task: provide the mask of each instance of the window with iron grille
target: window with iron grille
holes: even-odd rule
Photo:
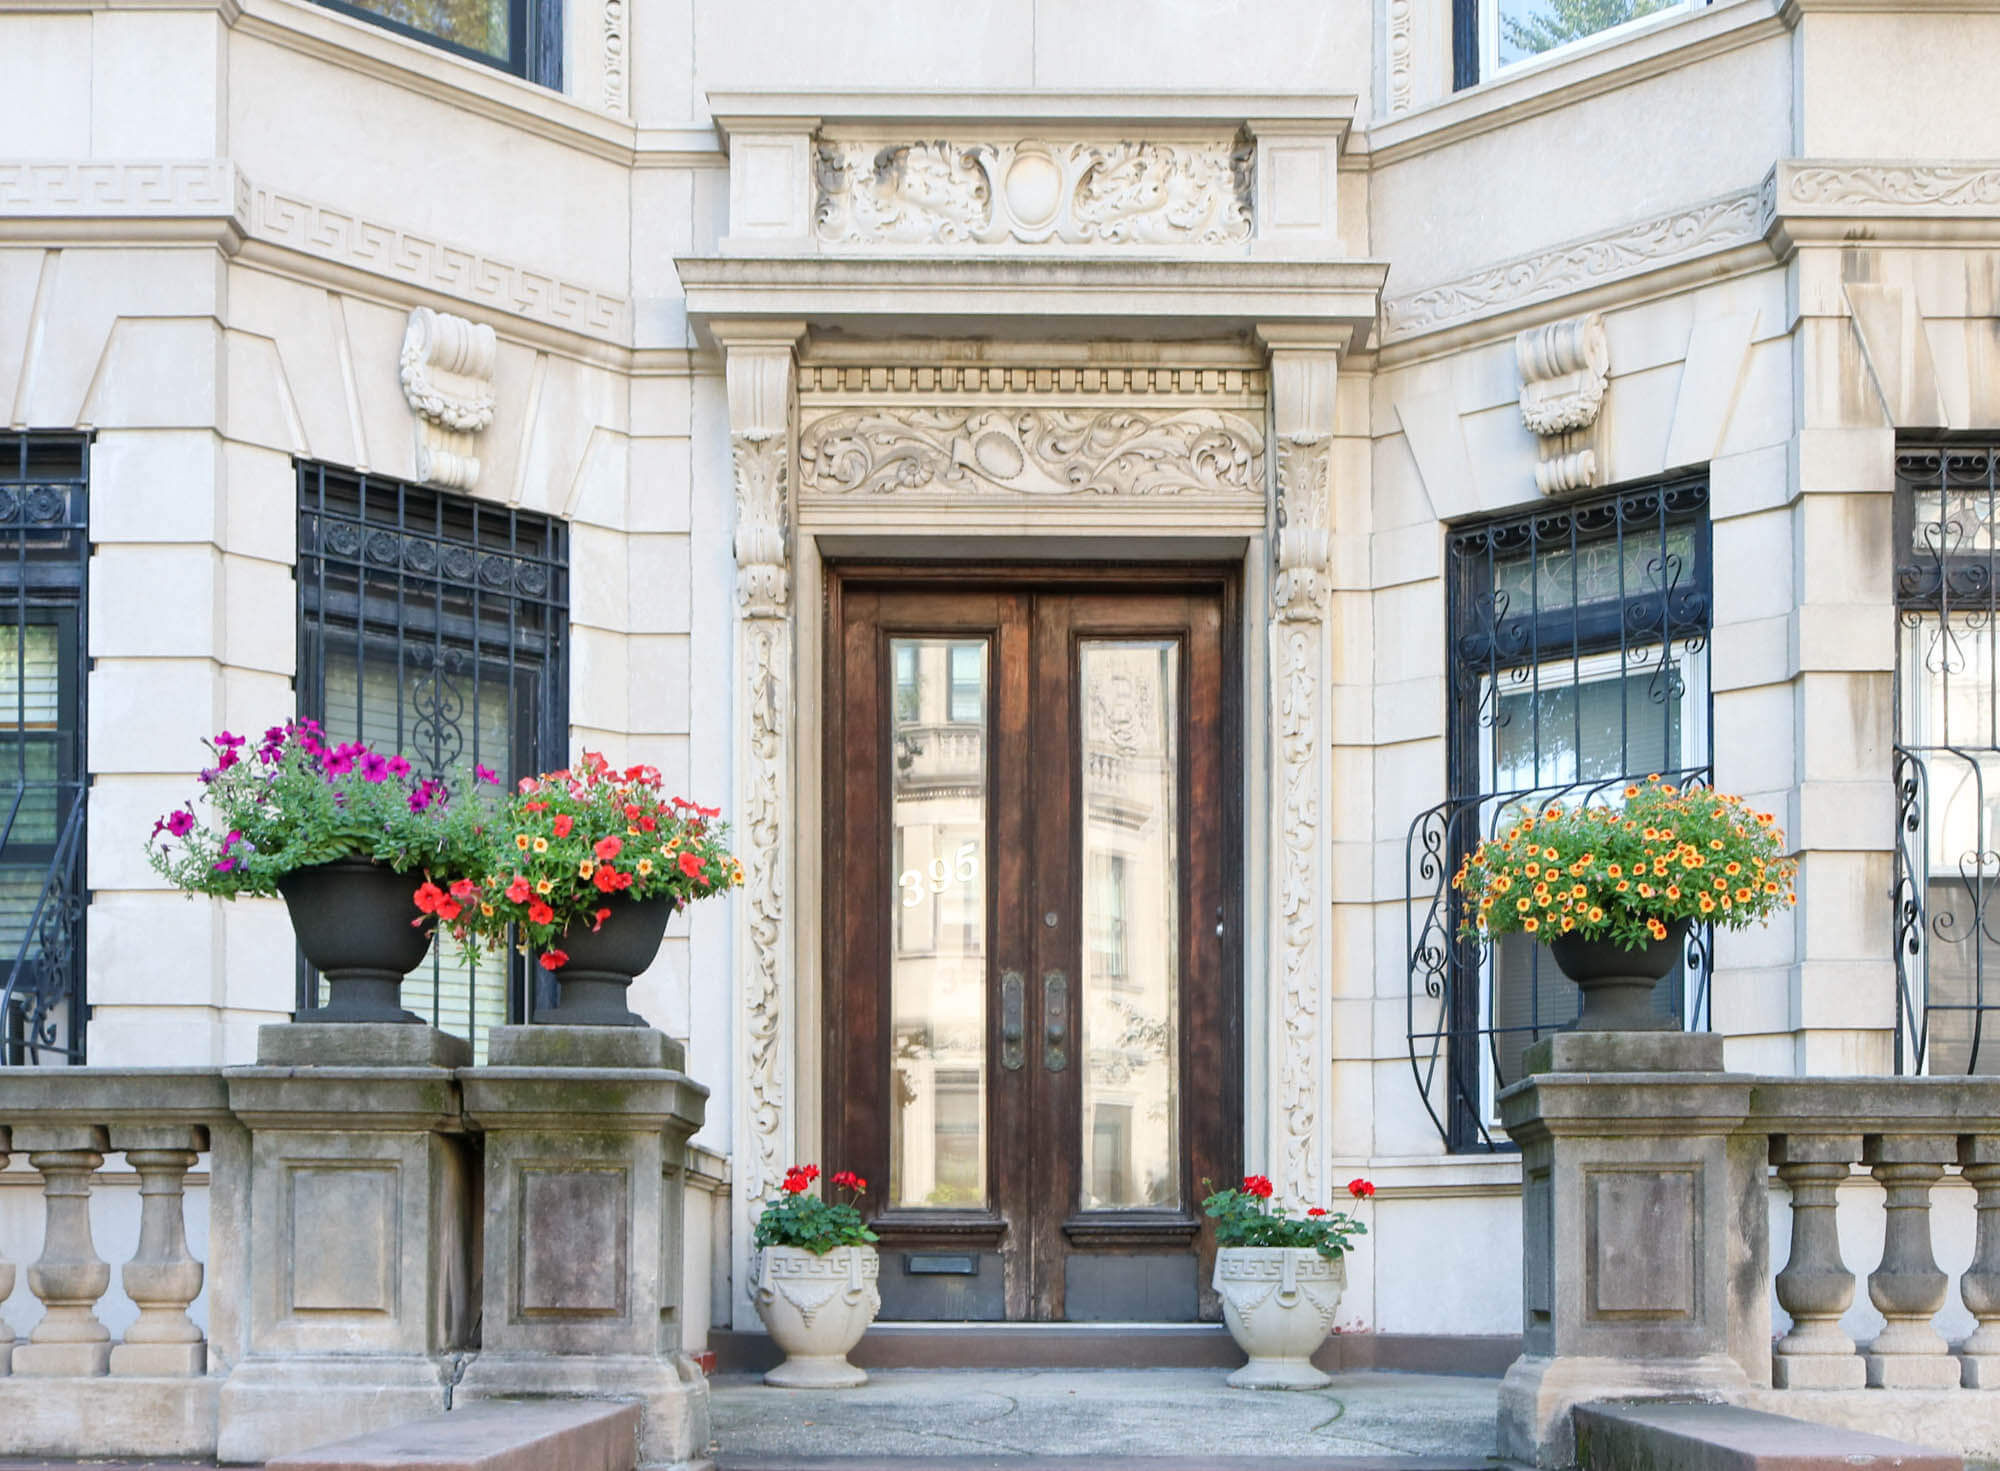
[[[85,593],[89,554],[87,512],[88,441],[75,434],[0,433],[0,692],[0,796],[6,811],[0,822],[0,977],[0,1065],[81,1063],[85,1060],[84,923],[88,897],[85,885]]]
[[[1893,716],[1895,781],[1899,800],[1894,901],[1898,1001],[1896,1035],[1898,1070],[1910,1073],[2000,1073],[2000,907],[1992,903],[2000,874],[2000,670],[2000,552],[1995,549],[2000,522],[2000,438],[1959,436],[1899,441],[1895,487],[1895,591],[1899,626]]]
[[[323,723],[330,741],[364,740],[378,749],[401,751],[419,769],[468,781],[477,766],[487,766],[510,787],[520,777],[567,764],[567,545],[561,521],[392,480],[302,462],[299,467],[298,606],[298,710]],[[468,966],[441,942],[404,985],[403,1004],[445,1031],[467,1037],[483,1050],[487,1026],[523,1019],[529,1007],[526,970],[511,950]],[[301,965],[299,1008],[319,1005],[318,980]]]
[[[563,70],[563,8],[561,0],[319,0],[323,5],[458,55],[490,65],[551,89],[561,89]]]
[[[1485,943],[1459,938],[1463,910],[1450,879],[1467,852],[1526,812],[1561,805],[1622,802],[1626,785],[1654,773],[1675,782],[1707,782],[1711,771],[1708,637],[1712,615],[1706,477],[1688,476],[1454,527],[1446,535],[1449,798],[1416,817],[1407,836],[1410,1055],[1419,1087],[1449,1148],[1494,1148],[1494,1096],[1522,1076],[1523,1054],[1536,1039],[1570,1025],[1579,1010],[1578,992],[1529,935],[1511,935]],[[1682,963],[1655,991],[1655,1006],[1678,1025],[1705,1024],[1708,933],[1696,931]]]

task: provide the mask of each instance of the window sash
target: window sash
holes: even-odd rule
[[[1652,8],[1571,37],[1541,50],[1526,50],[1504,60],[1502,54],[1508,44],[1507,17],[1502,11],[1513,7],[1509,0],[1488,0],[1477,5],[1480,54],[1479,81],[1486,81],[1565,58],[1610,37],[1625,34],[1705,6],[1710,0],[1671,0],[1663,5],[1652,0],[1624,0],[1635,8],[1650,4]],[[1573,4],[1605,3],[1605,0],[1573,0]]]
[[[457,56],[502,70],[544,87],[560,90],[563,84],[563,0],[489,0],[488,10],[505,15],[506,48],[502,52],[463,42],[395,11],[410,11],[409,0],[317,0],[324,7]]]

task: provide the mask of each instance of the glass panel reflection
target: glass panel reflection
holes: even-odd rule
[[[988,651],[985,641],[892,639],[890,660],[893,782],[892,1010],[893,1078],[890,1201],[906,1208],[980,1206],[986,1199],[986,835]]]
[[[1180,1205],[1177,1076],[1178,1054],[1178,644],[1159,640],[1100,640],[1081,644],[1083,843],[1081,1033],[1083,1064],[1083,1207],[1090,1210]]]

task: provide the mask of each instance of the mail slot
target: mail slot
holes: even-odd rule
[[[977,1275],[977,1259],[974,1255],[929,1253],[905,1253],[904,1258],[905,1273],[911,1275]]]

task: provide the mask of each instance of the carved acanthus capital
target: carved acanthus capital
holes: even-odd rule
[[[493,379],[497,357],[497,337],[491,326],[421,306],[410,314],[400,356],[400,378],[407,402],[416,418],[416,478],[421,482],[458,490],[471,489],[481,471],[474,438],[492,424],[496,409]]]
[[[1542,440],[1542,456],[1536,472],[1537,485],[1546,496],[1594,485],[1599,472],[1598,459],[1590,432],[1597,423],[1608,389],[1608,344],[1602,315],[1590,313],[1522,331],[1515,340],[1521,381],[1520,409],[1525,426]]]
[[[1275,616],[1282,621],[1320,618],[1331,549],[1331,533],[1328,523],[1331,435],[1312,439],[1281,438],[1278,444],[1278,476]]]
[[[746,618],[784,617],[789,609],[790,469],[792,454],[796,327],[752,327],[739,335],[716,332],[724,347],[737,523],[733,543],[738,569],[739,602]]]

